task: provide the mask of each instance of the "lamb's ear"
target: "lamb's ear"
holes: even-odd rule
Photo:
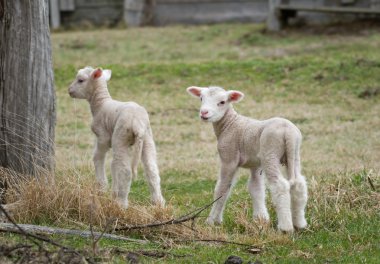
[[[227,91],[228,96],[228,100],[231,102],[237,102],[241,101],[244,97],[244,94],[241,92],[233,90],[229,90],[231,91]]]
[[[201,93],[202,90],[207,88],[198,87],[194,86],[189,87],[187,88],[187,92],[191,95],[195,97],[200,97]]]
[[[101,77],[102,75],[102,69],[98,68],[94,70],[91,75],[93,79],[97,79]]]
[[[108,69],[104,69],[106,70],[103,70],[103,74],[106,81],[109,81],[111,77],[112,71]]]

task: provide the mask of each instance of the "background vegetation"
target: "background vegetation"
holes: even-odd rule
[[[144,106],[150,113],[151,123],[158,150],[158,160],[161,173],[163,194],[168,204],[168,214],[180,215],[211,201],[218,170],[218,160],[215,137],[211,125],[201,122],[197,115],[199,103],[185,92],[186,87],[193,85],[201,86],[216,85],[242,91],[247,97],[234,107],[242,114],[258,119],[280,116],[293,121],[301,130],[304,136],[302,151],[303,173],[308,180],[310,197],[307,209],[308,229],[291,235],[278,234],[276,230],[276,218],[270,202],[271,226],[266,228],[252,221],[251,201],[246,186],[248,171],[242,169],[226,209],[224,224],[218,227],[206,227],[202,218],[195,223],[199,233],[186,232],[186,236],[147,233],[161,242],[149,244],[148,249],[164,248],[174,254],[189,255],[179,259],[171,255],[163,259],[162,263],[223,263],[229,255],[240,255],[245,261],[259,259],[264,263],[376,263],[380,257],[379,241],[380,237],[380,176],[380,96],[380,36],[378,28],[367,28],[363,26],[319,28],[285,31],[278,34],[265,33],[259,25],[223,24],[214,26],[149,28],[62,32],[53,33],[52,38],[58,114],[56,136],[57,178],[67,186],[82,186],[93,183],[94,173],[91,161],[93,138],[90,130],[91,116],[87,102],[71,99],[67,93],[68,86],[75,76],[78,69],[88,65],[112,69],[109,91],[116,100],[134,101]],[[88,219],[70,215],[66,209],[57,216],[42,209],[39,214],[19,214],[20,220],[41,224],[88,228]],[[149,203],[149,192],[141,169],[140,176],[131,187],[130,202],[141,209],[136,214],[143,212],[157,217],[156,210],[145,206]],[[251,245],[261,250],[259,255],[252,255],[245,246],[194,242],[178,242],[178,237],[190,239],[215,237]],[[101,240],[102,248],[117,246],[131,251],[139,245]],[[82,247],[86,245],[86,240],[72,238],[65,241]],[[143,257],[143,261],[149,263],[157,260]],[[119,262],[121,258],[111,257],[110,261]]]

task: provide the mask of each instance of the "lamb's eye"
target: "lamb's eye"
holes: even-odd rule
[[[85,81],[82,79],[78,79],[78,83],[83,83]]]
[[[225,101],[222,101],[218,104],[223,105],[225,104]]]

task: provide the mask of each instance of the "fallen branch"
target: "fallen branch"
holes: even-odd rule
[[[165,251],[159,250],[142,250],[132,251],[124,250],[120,248],[116,248],[112,249],[112,251],[113,254],[119,254],[130,255],[128,254],[145,256],[147,257],[159,259],[160,258],[164,258],[168,256],[173,256],[171,257],[180,258],[191,257],[193,256],[189,254],[183,255],[177,254]]]
[[[90,231],[77,230],[58,228],[43,226],[24,224],[18,224],[19,227],[28,232],[36,234],[45,235],[56,235],[54,234],[63,235],[67,235],[78,236],[86,238],[91,238],[92,236]],[[146,244],[150,242],[147,240],[143,240],[135,239],[117,235],[98,232],[93,232],[93,235],[98,238],[106,238],[114,240],[118,240],[132,242],[142,244]],[[20,234],[19,229],[12,224],[6,223],[0,223],[0,232],[11,232]]]
[[[216,199],[212,202],[200,208],[194,210],[178,218],[174,218],[163,222],[147,224],[143,225],[127,225],[113,229],[116,231],[131,230],[139,229],[152,228],[161,226],[170,225],[181,224],[188,221],[193,221],[205,210],[211,206],[223,196],[220,196],[220,197]]]
[[[32,242],[42,249],[43,248],[41,244],[40,244],[36,241],[35,240],[46,242],[50,244],[60,248],[65,251],[73,253],[78,256],[85,258],[81,253],[74,249],[65,246],[55,241],[48,238],[47,238],[32,234],[24,230],[21,226],[16,223],[8,213],[6,209],[0,203],[0,210],[5,216],[12,224],[11,224],[15,230],[10,232],[15,233],[16,233],[24,235],[26,239],[30,240]],[[86,260],[91,263],[92,263],[92,261],[88,259]]]
[[[242,243],[230,241],[214,239],[192,239],[190,240],[175,240],[172,242],[180,243],[197,242],[211,243],[226,244],[238,245],[239,246],[251,247],[254,245],[250,244]]]

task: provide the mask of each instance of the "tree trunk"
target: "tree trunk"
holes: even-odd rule
[[[48,175],[40,172],[52,171],[54,167],[54,132],[56,116],[55,111],[55,93],[54,89],[49,26],[49,11],[48,0],[35,0],[31,1],[19,0],[0,0],[0,166],[31,176]],[[0,174],[0,179],[6,177]]]

